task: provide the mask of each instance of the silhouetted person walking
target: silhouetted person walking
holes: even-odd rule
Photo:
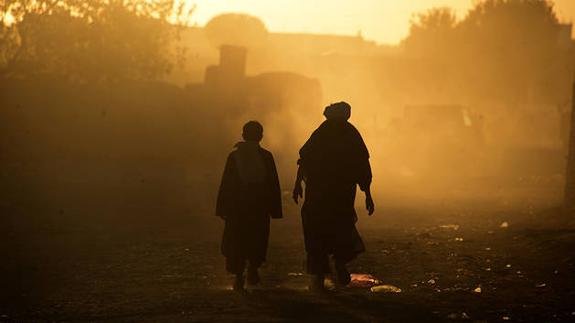
[[[274,160],[270,152],[260,147],[259,143],[263,137],[263,127],[257,121],[250,121],[243,126],[243,142],[236,143],[234,151],[229,154],[225,167],[219,191],[217,202],[216,214],[225,220],[225,225],[221,249],[223,254],[226,258],[226,268],[228,272],[236,275],[234,290],[244,290],[244,272],[247,264],[247,282],[252,285],[259,283],[258,269],[265,260],[269,235],[270,218],[282,218],[281,195],[278,177]]]
[[[371,196],[370,187],[372,177],[368,151],[361,136],[355,127],[347,121],[351,114],[351,106],[343,101],[327,107],[324,112],[326,119],[313,133],[300,151],[299,168],[293,194],[294,201],[298,204],[298,198],[303,197],[302,182],[305,181],[305,199],[302,209],[302,219],[307,260],[307,272],[313,275],[311,290],[324,290],[324,275],[330,272],[329,255],[334,259],[338,285],[344,286],[349,284],[351,277],[345,265],[365,249],[355,225],[357,218],[354,205],[357,184],[366,195],[366,207],[370,216],[374,211],[374,204]]]

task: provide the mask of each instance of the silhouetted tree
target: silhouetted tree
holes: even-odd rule
[[[437,59],[449,62],[459,76],[455,83],[469,85],[479,100],[487,98],[507,103],[507,106],[519,106],[529,101],[550,102],[555,104],[564,100],[559,97],[557,82],[564,82],[556,77],[563,74],[565,51],[558,46],[560,34],[560,25],[554,12],[552,3],[546,0],[484,0],[476,3],[463,20],[459,21],[449,9],[432,9],[413,20],[409,36],[404,41],[403,45],[410,56]]]
[[[94,1],[56,0],[36,1],[10,1],[2,7],[2,33],[0,37],[1,74],[31,74],[46,73],[62,75],[72,79],[85,80],[118,79],[151,79],[160,77],[168,73],[175,59],[173,51],[167,50],[169,43],[177,39],[176,28],[167,21],[180,22],[190,15],[194,7],[184,7],[172,0],[139,1],[129,0]]]
[[[491,77],[477,79],[483,82],[481,91],[502,98],[508,98],[510,104],[515,105],[524,103],[534,88],[553,81],[558,71],[552,69],[558,53],[558,32],[559,22],[553,10],[552,4],[545,0],[488,0],[479,3],[473,8],[459,26],[462,35],[461,46],[467,59],[467,66],[480,70]]]
[[[454,40],[454,36],[457,19],[451,8],[433,8],[422,14],[418,15],[412,19],[409,36],[404,41],[404,45],[409,53],[416,56],[427,56],[436,57],[442,54],[445,54],[445,50],[449,49]]]

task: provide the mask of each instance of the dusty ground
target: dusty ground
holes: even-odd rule
[[[230,290],[230,277],[225,274],[218,246],[222,223],[211,216],[190,216],[187,221],[157,225],[134,223],[116,226],[112,231],[108,226],[65,229],[56,224],[25,239],[14,238],[12,246],[17,244],[20,267],[15,271],[8,268],[4,278],[12,276],[16,291],[0,308],[0,321],[98,321],[165,322],[244,321],[279,322],[306,321],[347,322],[351,321],[384,322],[468,321],[475,322],[519,321],[528,322],[575,322],[575,255],[575,230],[558,225],[557,211],[551,210],[488,208],[484,205],[458,205],[440,204],[432,207],[398,206],[380,205],[374,218],[360,213],[359,227],[368,249],[351,266],[352,272],[372,274],[384,283],[402,288],[402,293],[373,293],[367,288],[350,289],[319,296],[306,291],[306,277],[302,274],[303,246],[298,212],[290,206],[286,218],[273,223],[268,262],[262,270],[263,286],[245,295],[239,295]],[[509,223],[507,228],[500,227],[503,222]]]

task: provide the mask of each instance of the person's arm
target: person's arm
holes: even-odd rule
[[[375,207],[374,202],[371,195],[370,185],[368,185],[365,189],[364,191],[366,196],[366,208],[370,216],[374,213]]]
[[[366,196],[366,208],[370,216],[374,213],[375,207],[371,192],[370,186],[372,181],[372,173],[369,158],[370,157],[369,152],[365,143],[359,132],[355,127],[351,126],[355,140],[355,147],[357,148],[356,152],[358,160],[357,169],[357,183]]]
[[[298,204],[298,200],[299,198],[303,198],[303,189],[302,185],[303,177],[303,169],[301,164],[298,160],[298,168],[292,196],[295,203]]]
[[[372,180],[372,174],[369,159],[365,158],[360,166],[359,173],[359,179],[358,183],[361,190],[365,193],[366,197],[366,208],[370,217],[374,213],[375,207],[370,188]]]

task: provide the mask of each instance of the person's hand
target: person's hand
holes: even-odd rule
[[[369,217],[370,216],[374,213],[375,207],[374,202],[371,196],[372,195],[367,195],[366,198],[366,208],[368,212]]]
[[[293,190],[292,197],[295,203],[298,204],[298,200],[299,198],[303,198],[303,189],[301,183],[300,181],[300,183],[296,183],[294,188]]]

